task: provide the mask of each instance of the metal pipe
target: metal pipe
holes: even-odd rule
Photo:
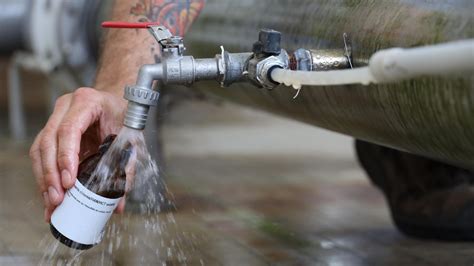
[[[140,68],[135,86],[127,86],[125,89],[125,98],[129,101],[125,115],[124,122],[124,126],[135,129],[141,130],[145,128],[146,123],[150,106],[152,105],[156,105],[160,94],[152,88],[154,80],[161,80],[163,77],[163,64],[147,64],[149,65],[144,65]]]
[[[219,68],[219,74],[222,87],[223,86],[228,86],[233,83],[242,81],[247,77],[243,74],[245,70],[245,66],[248,60],[254,53],[249,52],[239,53],[230,53],[223,51],[222,55],[216,55],[217,59]]]
[[[8,93],[9,103],[8,107],[9,111],[9,123],[11,134],[14,139],[23,140],[26,138],[26,123],[25,123],[23,106],[22,97],[20,71],[20,61],[23,59],[21,53],[16,53],[13,57],[12,61],[8,68]]]
[[[163,65],[161,64],[148,64],[140,67],[136,83],[137,86],[148,88],[151,90],[152,89],[152,85],[154,80],[159,80],[163,78]]]
[[[218,62],[215,58],[208,58],[206,59],[195,59],[194,62],[195,71],[194,76],[194,81],[205,80],[209,80],[216,79],[218,76],[219,71]]]
[[[124,125],[128,127],[140,130],[144,129],[148,117],[149,107],[157,104],[159,93],[152,90],[153,82],[157,80],[164,84],[178,84],[189,85],[200,80],[213,80],[221,81],[222,84],[229,84],[243,78],[244,66],[247,59],[251,53],[244,53],[234,54],[224,53],[224,59],[218,56],[213,58],[195,59],[191,56],[183,56],[170,50],[168,50],[163,62],[159,64],[144,65],[140,68],[137,79],[136,85],[125,87],[125,97],[129,102],[124,120]]]
[[[131,101],[129,101],[125,115],[124,122],[123,122],[125,127],[126,126],[130,128],[141,130],[145,128],[146,123],[150,106]]]
[[[352,68],[350,63],[349,58],[346,54],[346,51],[343,49],[310,49],[311,63],[311,67],[312,67],[311,71],[322,71]]]

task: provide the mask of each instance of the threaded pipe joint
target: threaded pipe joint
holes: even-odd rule
[[[134,102],[129,102],[128,105],[124,120],[124,125],[130,128],[136,129],[139,130],[143,130],[145,127],[148,115],[149,107],[149,106]]]
[[[126,86],[125,91],[124,98],[129,101],[125,115],[124,121],[124,125],[130,128],[139,130],[143,130],[145,127],[148,115],[149,107],[158,105],[159,93],[150,89],[144,87],[136,86]]]
[[[133,86],[127,86],[125,87],[125,91],[124,98],[130,101],[150,106],[155,106],[158,104],[159,96],[159,92],[149,89],[149,88],[137,86]]]

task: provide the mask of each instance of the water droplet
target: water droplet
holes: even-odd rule
[[[301,88],[301,84],[295,83],[293,83],[292,86],[295,90],[300,90]]]

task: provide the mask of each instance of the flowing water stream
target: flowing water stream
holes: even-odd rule
[[[185,265],[188,258],[184,249],[192,249],[199,244],[199,240],[194,234],[180,230],[172,212],[159,213],[165,205],[167,210],[175,210],[174,205],[168,200],[171,196],[160,177],[160,173],[156,163],[151,157],[147,149],[142,131],[123,127],[111,146],[102,158],[93,174],[103,182],[113,172],[113,167],[117,162],[122,150],[131,144],[133,149],[129,162],[126,169],[127,175],[127,189],[138,190],[139,200],[127,200],[127,212],[122,215],[114,215],[107,225],[102,242],[89,250],[81,251],[66,247],[49,234],[44,237],[40,244],[44,251],[40,265],[99,265],[134,264],[152,260],[158,264],[178,263]],[[128,178],[130,174],[134,178]]]

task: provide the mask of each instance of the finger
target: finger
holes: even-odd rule
[[[49,220],[51,205],[49,199],[49,197],[48,192],[44,191],[42,195],[43,195],[43,199],[45,207],[44,210],[44,218],[45,222],[48,222]]]
[[[40,150],[42,163],[42,167],[44,176],[45,183],[50,200],[50,204],[57,205],[60,201],[60,196],[63,190],[59,181],[59,175],[56,160],[56,133],[52,129],[45,132],[40,144]]]
[[[124,211],[125,207],[125,203],[126,199],[125,201],[126,196],[122,197],[117,206],[115,210],[115,213],[122,214]]]
[[[40,192],[42,192],[46,191],[46,185],[45,185],[43,173],[41,161],[41,157],[39,145],[41,139],[42,131],[40,131],[36,137],[30,149],[29,154],[30,158],[32,162],[32,169]]]
[[[47,208],[45,208],[44,211],[44,221],[47,223],[49,223],[51,214],[50,213],[49,209]]]
[[[47,191],[46,191],[41,195],[43,195],[43,199],[45,208],[49,208],[50,206],[49,196]]]
[[[126,185],[125,189],[127,193],[128,192],[131,190],[135,176],[137,164],[137,155],[136,148],[133,148],[127,164],[125,168],[126,180]]]
[[[45,208],[44,213],[44,219],[46,223],[49,223],[51,219],[52,214],[55,208],[55,206],[53,206],[49,208]]]
[[[97,93],[94,89],[86,88],[80,88],[74,93],[71,107],[65,115],[58,130],[58,151],[57,156],[58,166],[61,173],[62,182],[63,186],[67,188],[72,187],[76,179],[79,161],[79,157],[81,138],[84,133],[99,117],[102,109],[101,110],[100,99],[101,95]]]
[[[54,110],[41,134],[41,139],[39,145],[41,159],[41,163],[45,187],[49,197],[50,209],[52,209],[61,202],[64,194],[64,191],[61,185],[57,162],[57,132],[60,122],[63,118],[69,107],[70,101],[70,96],[66,95],[57,99]]]

